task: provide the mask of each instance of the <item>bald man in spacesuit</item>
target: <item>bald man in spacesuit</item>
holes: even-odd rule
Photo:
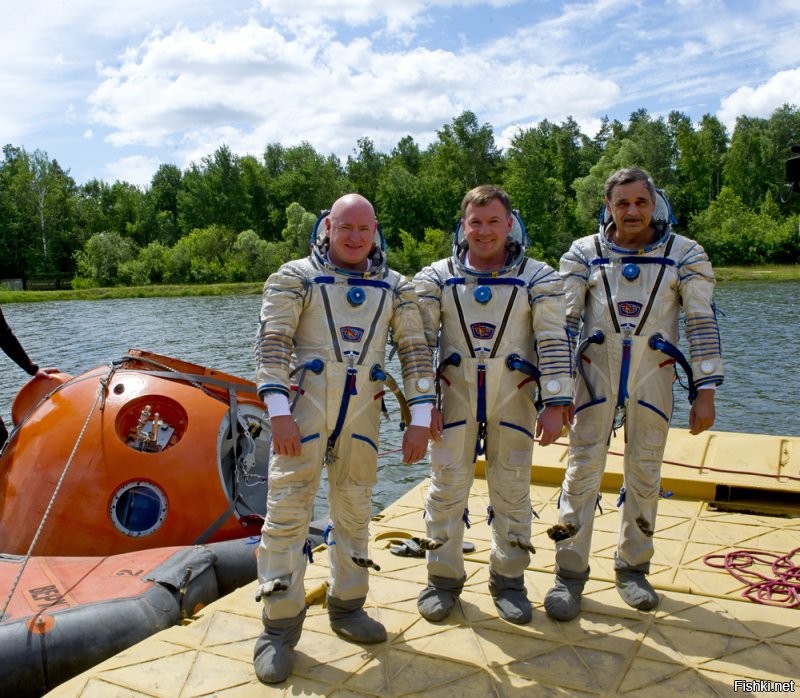
[[[257,387],[269,413],[274,451],[269,465],[268,501],[258,558],[259,596],[263,602],[264,631],[255,644],[254,666],[259,679],[267,684],[283,681],[291,672],[306,610],[303,580],[306,561],[304,547],[323,464],[327,464],[332,533],[328,541],[331,571],[327,602],[332,629],[342,637],[353,642],[374,643],[386,640],[385,627],[364,612],[370,563],[367,547],[372,488],[376,481],[378,438],[386,345],[390,333],[398,349],[411,421],[403,436],[403,461],[411,464],[426,454],[434,395],[431,357],[426,344],[413,287],[402,276],[386,267],[384,250],[372,204],[359,194],[349,194],[335,201],[329,214],[317,222],[310,256],[285,264],[265,282],[257,347]]]
[[[724,378],[718,327],[713,303],[714,273],[705,251],[695,242],[672,231],[669,204],[644,170],[630,167],[614,173],[605,184],[605,215],[598,233],[576,240],[561,260],[560,268],[567,294],[567,324],[577,346],[576,362],[578,369],[574,423],[571,430],[568,463],[559,504],[559,524],[549,531],[556,542],[556,581],[543,600],[547,614],[558,621],[568,621],[580,613],[582,592],[589,575],[589,558],[594,514],[612,431],[625,427],[624,488],[620,496],[621,524],[614,565],[618,592],[627,604],[642,611],[656,608],[660,599],[646,577],[654,551],[653,538],[660,487],[660,471],[672,410],[676,361],[690,376],[690,432],[696,435],[710,428],[715,420],[714,391]],[[678,350],[679,315],[682,310],[691,362]]]
[[[419,272],[414,279],[429,345],[438,353],[441,410],[433,410],[432,431],[435,441],[431,449],[431,482],[425,506],[428,584],[418,597],[418,610],[427,620],[439,621],[451,614],[466,579],[462,549],[468,502],[477,457],[484,454],[491,507],[487,515],[492,527],[489,587],[500,617],[515,624],[528,623],[533,615],[522,576],[530,560],[532,512],[530,494],[532,452],[535,436],[543,446],[556,441],[571,418],[572,381],[570,348],[565,326],[563,285],[557,273],[548,265],[525,256],[527,238],[518,217],[513,213],[507,193],[496,187],[484,184],[468,192],[462,202],[462,218],[455,236],[453,257],[439,261]],[[543,407],[537,419],[537,401]]]

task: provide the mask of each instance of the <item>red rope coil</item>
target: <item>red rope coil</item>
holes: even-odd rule
[[[793,558],[800,555],[800,548],[796,548],[787,554],[782,554],[753,550],[738,550],[723,554],[708,554],[703,559],[705,564],[711,567],[727,570],[734,578],[747,585],[741,595],[756,603],[789,608],[800,608],[800,559],[796,563]],[[763,572],[756,569],[757,564],[767,568],[769,572]]]

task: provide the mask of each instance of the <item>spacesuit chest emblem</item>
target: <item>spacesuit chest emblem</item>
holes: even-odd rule
[[[352,342],[356,343],[361,342],[364,332],[363,328],[352,326],[340,326],[340,333],[343,340],[347,342]]]
[[[470,327],[473,337],[480,340],[487,340],[493,338],[496,328],[495,324],[485,323],[473,323]]]
[[[621,317],[638,317],[642,308],[642,304],[634,301],[622,301],[617,303],[618,312]]]

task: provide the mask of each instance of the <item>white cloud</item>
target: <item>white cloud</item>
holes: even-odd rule
[[[326,24],[333,22],[343,22],[353,27],[362,27],[370,24],[383,27],[388,34],[395,35],[414,30],[418,25],[431,23],[430,13],[438,9],[453,8],[457,11],[469,7],[483,6],[493,9],[525,4],[525,0],[342,0],[260,0],[261,7],[274,18],[286,25],[297,29],[302,26]]]
[[[3,17],[0,23],[0,75],[0,93],[3,97],[3,113],[0,117],[0,132],[6,140],[24,139],[40,131],[64,127],[64,102],[82,103],[96,81],[94,66],[100,56],[113,54],[121,42],[137,41],[160,22],[171,27],[184,16],[197,17],[207,16],[218,4],[212,0],[117,0],[111,3],[98,0],[38,0],[34,2],[7,2],[3,4]],[[228,0],[229,12],[235,11],[235,5],[250,5],[253,0]]]
[[[384,153],[409,134],[423,147],[436,138],[436,131],[467,108],[493,127],[502,146],[518,127],[573,117],[588,136],[594,135],[602,115],[623,120],[635,109],[647,108],[654,117],[678,108],[696,117],[717,111],[724,94],[726,113],[763,107],[774,79],[797,68],[795,27],[800,23],[800,6],[790,0],[755,0],[748,4],[708,0],[669,0],[662,4],[628,0],[577,0],[555,3],[527,0],[230,0],[222,5],[214,0],[121,0],[110,4],[92,0],[41,0],[35,3],[9,2],[0,29],[0,60],[16,69],[0,71],[0,92],[4,97],[0,133],[6,141],[32,148],[60,148],[59,161],[94,177],[109,158],[117,169],[136,164],[118,155],[140,155],[139,167],[167,159],[183,167],[211,153],[224,142],[235,152],[261,154],[266,144],[310,142],[320,152],[347,156],[361,136],[369,136]],[[793,82],[775,91],[798,90]]]
[[[149,185],[153,174],[161,164],[157,158],[136,155],[120,158],[109,163],[105,166],[106,178],[109,181],[121,181],[138,186],[143,187]]]
[[[721,100],[721,106],[717,114],[718,118],[722,121],[731,133],[738,115],[768,118],[774,110],[787,103],[800,108],[800,68],[778,72],[764,83],[755,87],[743,86]]]
[[[261,7],[274,17],[291,26],[314,24],[322,24],[341,21],[355,27],[384,22],[397,31],[412,25],[428,4],[423,0],[405,0],[401,2],[386,2],[386,0],[305,0],[301,2],[294,0],[261,0]]]
[[[106,139],[115,146],[177,147],[182,166],[211,152],[224,141],[236,152],[261,153],[268,143],[295,144],[305,140],[322,152],[349,155],[359,138],[368,134],[382,151],[389,149],[410,132],[422,146],[434,138],[436,129],[468,108],[501,129],[510,122],[565,118],[592,119],[596,110],[610,107],[619,94],[617,84],[582,68],[543,66],[498,53],[492,48],[461,53],[417,47],[411,50],[390,50],[364,36],[345,42],[325,33],[292,36],[252,21],[233,29],[217,25],[196,32],[182,26],[169,33],[155,32],[125,54],[120,63],[101,68],[102,81],[90,95],[91,121],[111,130]]]

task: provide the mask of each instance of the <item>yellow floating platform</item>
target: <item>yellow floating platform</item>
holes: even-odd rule
[[[800,695],[800,610],[757,604],[741,596],[746,586],[725,570],[708,566],[703,558],[743,549],[785,554],[800,546],[800,439],[714,432],[696,437],[673,429],[665,458],[663,487],[673,493],[660,504],[651,580],[663,597],[655,612],[638,612],[624,605],[613,585],[613,560],[618,522],[616,499],[621,480],[621,457],[610,457],[593,539],[592,576],[586,587],[581,616],[566,624],[549,620],[540,604],[553,579],[553,545],[544,532],[557,518],[557,497],[566,459],[566,446],[537,447],[532,472],[532,497],[540,520],[535,522],[534,539],[538,551],[524,577],[535,610],[532,623],[520,627],[499,620],[487,587],[490,529],[481,518],[489,501],[480,463],[469,506],[474,522],[465,535],[476,547],[466,558],[468,581],[454,613],[447,620],[432,624],[419,616],[415,602],[426,581],[425,560],[395,556],[389,547],[424,532],[422,509],[427,480],[410,491],[373,520],[371,554],[382,570],[372,574],[368,610],[386,626],[390,638],[379,646],[347,643],[331,631],[323,604],[329,562],[324,548],[317,551],[305,577],[309,610],[297,651],[296,669],[286,682],[271,687],[260,684],[251,668],[254,642],[261,629],[261,606],[254,601],[255,582],[206,607],[186,625],[169,628],[58,687],[48,695],[73,697],[332,696],[347,698],[386,696],[647,696],[709,696]],[[623,444],[613,441],[611,451],[621,454]]]

